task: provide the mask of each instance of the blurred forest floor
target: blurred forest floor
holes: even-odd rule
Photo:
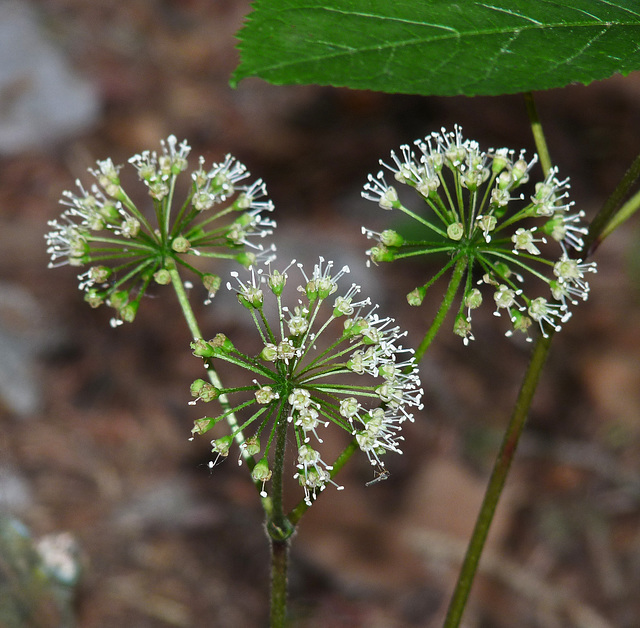
[[[80,546],[83,577],[77,593],[77,617],[80,628],[249,627],[266,625],[268,598],[268,549],[255,490],[233,456],[210,472],[208,438],[188,442],[192,422],[202,411],[188,406],[190,381],[200,376],[200,361],[190,354],[188,332],[167,290],[144,302],[136,323],[111,330],[107,310],[90,311],[78,291],[74,269],[48,270],[43,235],[59,211],[59,196],[98,159],[112,157],[117,164],[173,133],[211,161],[232,153],[266,181],[279,225],[275,237],[283,266],[293,256],[313,263],[318,254],[352,266],[354,279],[409,331],[409,342],[417,345],[434,308],[409,308],[404,297],[430,270],[407,262],[366,270],[361,226],[389,225],[390,215],[359,198],[362,185],[390,150],[456,122],[483,146],[533,147],[521,97],[421,98],[313,87],[276,87],[251,78],[232,91],[227,81],[238,59],[234,37],[250,4],[234,0],[133,0],[121,1],[43,0],[35,4],[47,33],[75,68],[96,87],[102,110],[92,127],[76,136],[0,158],[0,272],[3,332],[29,345],[14,366],[35,383],[33,403],[0,405],[0,507],[25,522],[35,536],[71,532]],[[556,339],[500,508],[465,620],[467,628],[637,627],[640,623],[640,235],[636,218],[598,249],[599,274],[593,277],[591,294]],[[390,480],[366,487],[371,471],[366,460],[356,460],[338,477],[345,491],[327,490],[302,521],[293,544],[290,589],[292,625],[307,628],[439,626],[527,360],[530,345],[510,341],[492,314],[474,317],[475,342],[465,348],[447,324],[421,366],[426,408],[406,430],[404,456],[389,456]],[[561,177],[570,176],[576,205],[592,217],[620,178],[640,146],[640,74],[538,94],[538,109]],[[223,294],[207,308],[193,300],[208,335],[243,333]],[[21,290],[16,302],[5,296]]]

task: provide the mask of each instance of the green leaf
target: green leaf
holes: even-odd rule
[[[447,0],[257,0],[244,28],[239,32],[241,61],[231,80],[233,86],[247,76],[257,76],[276,84],[317,84],[426,95],[491,95],[547,89],[575,82],[587,83],[618,73],[626,74],[640,68],[640,2],[636,0],[576,0],[569,5],[549,0],[460,0],[454,3]]]

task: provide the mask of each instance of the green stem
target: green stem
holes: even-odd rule
[[[640,189],[625,203],[622,206],[609,222],[599,235],[597,239],[599,244],[601,242],[616,229],[634,214],[640,207]]]
[[[525,425],[532,399],[536,389],[542,369],[548,355],[554,331],[549,331],[547,336],[538,336],[528,368],[524,378],[512,416],[505,432],[500,450],[494,465],[485,495],[464,560],[444,624],[444,628],[454,628],[459,626],[473,582],[491,523],[522,433]]]
[[[640,153],[635,159],[613,192],[590,224],[589,231],[585,238],[585,242],[582,251],[583,257],[592,254],[602,241],[618,226],[638,210],[639,205],[638,192],[616,212],[618,208],[634,183],[640,175]]]
[[[182,279],[175,265],[166,264],[171,277],[171,281],[184,317],[194,340],[202,339],[203,337],[186,293]],[[237,419],[228,398],[225,394],[221,394],[218,398],[224,413],[227,413],[226,420],[234,436],[236,443],[240,446],[245,442],[244,434],[240,429]],[[224,388],[219,376],[213,366],[209,365],[207,372],[209,380],[216,388]],[[253,457],[249,455],[244,447],[240,447],[241,455],[251,471],[256,463]],[[268,514],[271,510],[271,501],[268,497],[262,499],[263,507]],[[261,482],[256,481],[255,484],[259,491],[263,489]]]
[[[287,418],[290,413],[290,407],[283,406],[277,416],[276,439],[276,443],[273,467],[272,486],[272,511],[267,525],[269,536],[273,539],[283,540],[288,538],[293,532],[293,527],[284,512],[283,501],[283,471],[285,464],[285,455],[288,423]]]
[[[530,91],[524,94],[525,103],[530,122],[533,135],[538,155],[540,159],[542,169],[545,177],[549,174],[552,164],[545,137],[538,115],[533,95]]]
[[[271,546],[271,597],[270,624],[271,628],[283,628],[285,624],[287,600],[287,581],[289,540],[295,528],[284,513],[283,504],[283,471],[285,460],[286,443],[288,423],[287,418],[290,409],[283,406],[277,418],[278,424],[276,430],[276,446],[274,460],[274,468],[272,482],[272,511],[267,523],[267,530]]]
[[[419,362],[430,345],[445,319],[447,314],[450,309],[468,264],[466,256],[461,256],[456,262],[448,287],[442,302],[430,327],[415,353],[415,362]]]
[[[444,628],[455,628],[459,626],[469,596],[492,521],[512,463],[520,437],[523,432],[533,397],[545,362],[549,351],[554,332],[550,329],[546,335],[539,336],[534,347],[529,365],[525,374],[511,418],[504,434],[500,450],[496,459],[460,572],[444,623]],[[524,95],[532,130],[545,176],[547,176],[551,168],[551,162],[546,142],[531,92]]]
[[[171,275],[172,284],[183,313],[183,315],[191,333],[193,339],[195,340],[203,338],[193,311],[187,296],[182,279],[175,266],[167,264],[167,269]]]
[[[279,540],[271,539],[271,591],[270,628],[283,628],[285,625],[287,601],[287,587],[288,553],[289,548],[288,540]]]

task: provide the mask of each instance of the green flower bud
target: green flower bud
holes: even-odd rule
[[[559,242],[565,238],[567,233],[567,228],[564,219],[562,215],[558,215],[549,220],[541,227],[541,231],[555,240]]]
[[[389,210],[394,208],[398,208],[401,206],[396,189],[392,186],[388,186],[388,187],[384,194],[380,198],[379,205],[382,209]]]
[[[281,295],[284,289],[286,282],[286,275],[279,272],[280,271],[275,270],[269,275],[267,282],[272,291],[274,295],[279,296]]]
[[[471,323],[463,314],[459,314],[455,320],[453,332],[457,335],[461,337],[465,340],[465,344],[468,344],[468,338],[474,339],[471,332]]]
[[[374,246],[368,251],[371,261],[375,263],[382,262],[391,262],[395,260],[395,253],[384,246]]]
[[[252,196],[248,195],[244,192],[241,192],[238,197],[234,203],[233,206],[235,210],[245,210],[251,207],[253,200]]]
[[[343,336],[346,337],[361,335],[360,334],[369,327],[368,323],[364,318],[361,317],[357,318],[350,318],[344,321],[344,329]]]
[[[161,285],[167,285],[171,283],[171,275],[168,270],[164,269],[160,269],[153,274],[155,282]]]
[[[304,288],[304,292],[311,303],[318,299],[318,288],[315,280],[310,280],[312,281],[307,282]]]
[[[202,278],[202,282],[206,290],[208,291],[209,297],[213,297],[219,289],[221,284],[221,279],[218,275],[210,274],[205,274]]]
[[[394,230],[388,229],[383,231],[380,235],[380,242],[384,245],[388,247],[398,247],[405,243],[405,239],[398,233]]]
[[[192,396],[201,400],[206,403],[217,399],[222,391],[203,379],[196,379],[191,385],[190,390]]]
[[[526,183],[529,179],[527,172],[529,167],[527,163],[524,159],[518,159],[514,164],[511,173],[511,177],[515,187]]]
[[[262,307],[264,298],[262,290],[258,288],[250,286],[242,292],[237,294],[238,301],[245,307],[249,309],[259,309]]]
[[[95,309],[104,303],[104,298],[103,294],[93,289],[88,289],[84,296],[84,301],[88,303],[90,307]]]
[[[242,447],[248,455],[253,457],[259,453],[261,448],[260,442],[257,436],[252,436],[243,443]]]
[[[92,281],[96,283],[105,283],[111,275],[112,271],[111,269],[105,266],[95,266],[89,269],[89,276]]]
[[[271,386],[263,386],[256,389],[255,395],[256,401],[260,404],[265,405],[269,403],[273,400],[278,398],[279,394],[276,392],[274,392]]]
[[[487,215],[479,216],[477,219],[477,223],[479,227],[483,232],[485,239],[488,237],[489,233],[493,231],[497,224],[497,220],[494,214],[488,214]]]
[[[211,441],[212,448],[212,452],[217,453],[224,457],[228,456],[229,450],[231,445],[233,441],[233,435],[228,435]]]
[[[323,300],[327,298],[336,291],[337,287],[336,283],[329,277],[323,277],[318,279],[315,283],[317,289],[318,297]]]
[[[115,309],[118,310],[122,309],[129,301],[129,295],[128,291],[123,290],[119,290],[111,293],[108,304]]]
[[[493,157],[492,166],[492,171],[496,176],[505,169],[509,165],[511,161],[508,155],[508,151],[504,149],[500,149],[495,152]]]
[[[451,223],[447,228],[447,233],[448,237],[452,240],[457,241],[461,240],[464,235],[464,228],[463,223],[457,222],[455,223]]]
[[[252,479],[256,481],[266,482],[271,478],[272,474],[271,470],[269,469],[268,462],[265,458],[262,458],[254,467],[251,473]]]
[[[251,473],[252,479],[256,482],[262,482],[262,489],[260,493],[261,497],[266,498],[268,493],[264,490],[264,484],[271,478],[272,474],[271,470],[269,468],[266,458],[263,458],[255,465]]]
[[[532,324],[531,317],[527,316],[518,310],[512,311],[511,320],[514,330],[522,332],[526,334],[529,328]]]
[[[289,339],[285,339],[278,344],[277,349],[277,358],[286,362],[290,360],[295,356],[296,352],[295,348]]]
[[[192,434],[203,434],[208,431],[222,419],[222,417],[210,418],[212,417],[203,417],[194,421],[194,426],[191,431]]]
[[[193,355],[200,357],[207,358],[212,357],[216,352],[214,348],[207,342],[203,339],[199,338],[190,343],[190,345],[193,350]]]
[[[253,214],[247,212],[237,217],[233,224],[238,226],[245,227],[251,225],[254,220]]]
[[[473,288],[467,292],[464,299],[465,306],[471,309],[475,309],[479,307],[482,303],[482,294],[478,288]]]
[[[408,303],[413,306],[417,306],[421,305],[425,297],[426,293],[426,288],[423,286],[419,286],[409,293],[408,293],[406,298]]]
[[[131,216],[122,221],[121,226],[122,235],[127,239],[131,239],[135,238],[138,234],[140,230],[140,222],[135,218]]]
[[[212,348],[218,353],[230,353],[236,350],[232,342],[222,333],[218,333],[209,343]]]
[[[384,378],[385,380],[389,381],[393,380],[397,372],[397,366],[393,363],[389,362],[389,363],[384,364],[378,368],[378,372],[380,376]]]
[[[138,310],[139,304],[138,300],[127,304],[118,310],[120,316],[123,321],[130,323],[134,321]]]
[[[107,201],[102,206],[99,211],[100,215],[108,222],[112,224],[121,222],[121,217],[117,207],[113,202]]]
[[[277,345],[269,343],[264,348],[259,355],[260,359],[269,362],[274,362],[277,358],[278,354]]]
[[[256,258],[255,254],[247,251],[242,252],[235,255],[235,260],[246,268],[248,268],[255,264]]]
[[[153,198],[159,201],[163,199],[169,194],[170,190],[169,186],[161,179],[157,179],[148,181],[148,187],[149,195]]]
[[[333,316],[337,318],[341,316],[351,316],[354,312],[354,308],[351,303],[352,299],[341,296],[337,297],[334,305]]]
[[[172,250],[178,253],[185,253],[189,251],[191,247],[189,240],[183,236],[178,236],[172,241],[171,246]]]
[[[506,263],[502,262],[496,262],[495,265],[495,271],[498,277],[504,279],[508,279],[514,273],[511,269]]]

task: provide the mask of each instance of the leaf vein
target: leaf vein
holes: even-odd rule
[[[521,14],[517,12],[503,7],[499,7],[492,5],[482,3],[478,3],[479,5],[484,7],[495,11],[504,13],[530,21],[539,26],[544,24],[530,17]]]

